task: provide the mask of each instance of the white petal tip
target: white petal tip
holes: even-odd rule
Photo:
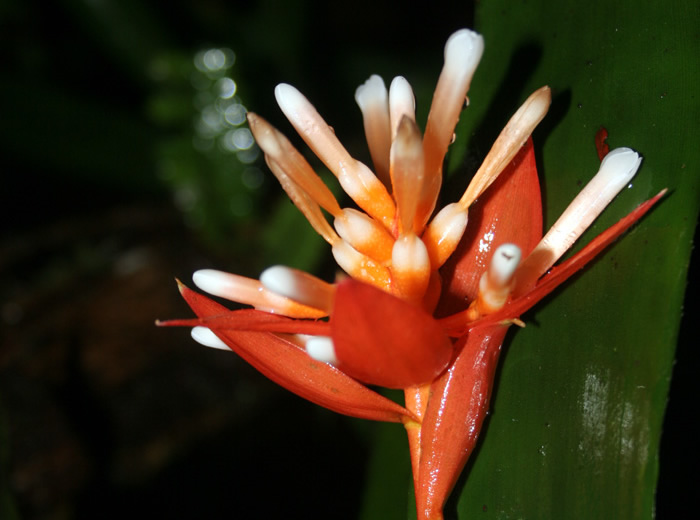
[[[401,76],[395,76],[390,85],[389,90],[390,96],[399,94],[404,96],[413,98],[413,92],[411,87],[408,81],[405,77]]]
[[[421,272],[429,269],[430,263],[428,252],[424,242],[412,232],[399,236],[395,242],[392,251],[392,266],[395,271],[400,271]]]
[[[228,273],[211,269],[203,269],[194,272],[192,278],[195,285],[200,289],[211,294],[218,294],[226,283]]]
[[[293,270],[284,266],[278,265],[266,269],[260,276],[260,281],[265,288],[275,293],[285,296],[293,296],[296,292],[296,278]]]
[[[368,105],[375,103],[386,104],[388,98],[386,86],[382,78],[376,74],[373,75],[355,90],[355,101],[363,111]]]
[[[296,110],[306,102],[306,98],[293,86],[285,83],[281,83],[276,86],[274,93],[278,104],[284,113],[288,115],[287,112]]]
[[[291,92],[298,92],[296,88],[289,84],[283,83],[279,83],[275,88],[274,92],[276,97],[277,96],[281,95],[283,96],[288,93]]]
[[[490,270],[490,275],[497,281],[504,284],[509,282],[520,262],[521,256],[521,249],[516,245],[509,242],[498,247],[494,253],[491,261]]]
[[[332,339],[324,336],[316,336],[309,339],[306,343],[306,352],[311,358],[317,361],[327,363],[334,365],[338,363]]]
[[[600,168],[601,173],[605,172],[606,175],[610,175],[612,178],[619,179],[621,184],[627,184],[637,172],[642,161],[642,157],[636,152],[629,148],[623,147],[614,149],[607,154],[601,163]]]
[[[468,29],[461,29],[451,35],[448,39],[445,46],[445,60],[446,64],[469,68],[474,68],[478,63],[483,53],[484,47],[484,41],[481,35]]]
[[[204,346],[212,348],[226,350],[230,350],[230,348],[222,341],[207,327],[198,326],[191,329],[191,335],[194,340]]]

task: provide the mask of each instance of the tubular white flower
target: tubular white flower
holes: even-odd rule
[[[508,286],[511,282],[514,274],[521,258],[521,250],[517,245],[509,243],[500,245],[493,254],[488,272],[489,281],[493,286],[502,287]]]
[[[376,173],[385,186],[390,186],[389,160],[389,152],[391,144],[391,127],[390,122],[388,94],[385,84],[381,77],[373,74],[367,81],[356,89],[355,99],[362,112],[366,138]]]
[[[306,272],[284,266],[278,265],[267,269],[260,275],[260,281],[264,288],[272,292],[308,306],[323,310],[330,315],[332,309],[335,290],[333,286]]]
[[[197,270],[193,275],[193,281],[197,287],[210,294],[248,305],[250,305],[259,310],[296,318],[318,318],[326,316],[327,312],[321,309],[302,304],[291,299],[275,293],[264,288],[260,281],[229,273],[210,269]]]
[[[511,118],[498,137],[459,202],[464,209],[468,208],[500,174],[515,156],[528,139],[534,129],[545,116],[551,103],[551,92],[549,87],[545,86],[532,93],[525,102]]]
[[[391,172],[394,198],[396,203],[401,233],[412,232],[415,217],[424,181],[424,156],[421,139],[420,131],[414,121],[409,116],[404,116],[401,120],[391,148]]]
[[[467,95],[472,78],[483,53],[484,45],[483,37],[474,31],[463,29],[451,35],[445,46],[444,65],[436,87],[425,130],[424,140],[426,180],[419,205],[416,230],[421,230],[429,218],[435,206],[442,182],[442,165],[448,146],[452,142],[454,130]]]
[[[351,157],[328,124],[324,121],[310,102],[296,88],[286,84],[279,84],[275,90],[276,98],[281,109],[300,135],[314,152],[338,179],[345,192],[365,211],[389,229],[393,221],[395,210],[393,200],[384,186],[366,165]]]
[[[519,270],[516,293],[521,294],[531,288],[542,275],[564,254],[602,212],[617,194],[629,183],[636,173],[642,160],[638,153],[629,148],[619,148],[608,153],[601,163],[599,171],[570,204],[555,223],[525,260]]]
[[[479,280],[479,289],[477,297],[468,311],[472,313],[472,318],[476,319],[480,316],[498,311],[506,304],[514,286],[514,275],[521,258],[521,250],[516,244],[506,243],[499,246],[492,255],[488,269],[482,275]]]

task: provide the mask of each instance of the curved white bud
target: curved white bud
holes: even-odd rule
[[[296,318],[318,318],[328,315],[327,310],[304,304],[266,289],[259,280],[252,279],[230,273],[209,269],[197,270],[193,275],[193,281],[199,288],[215,296],[222,297],[237,302],[252,306],[259,310]]]
[[[389,110],[389,99],[387,89],[382,78],[377,75],[372,75],[367,81],[356,89],[355,99],[362,112],[365,134],[376,173],[385,186],[390,186],[390,177],[389,154],[391,143],[391,130]]]
[[[501,173],[520,150],[532,133],[534,129],[545,116],[551,103],[551,90],[547,85],[532,93],[511,118],[499,135],[459,202],[466,209],[472,204]]]
[[[629,148],[618,148],[608,153],[601,163],[599,171],[575,198],[522,264],[518,274],[516,294],[521,294],[533,286],[536,282],[574,243],[601,213],[618,193],[629,183],[636,173],[642,160],[638,153]]]
[[[355,92],[355,101],[363,112],[368,109],[374,106],[379,106],[386,107],[388,103],[388,93],[384,81],[379,75],[373,74],[362,85],[358,86]]]
[[[620,186],[617,188],[608,188],[615,189],[615,195],[633,178],[642,162],[642,158],[638,153],[631,149],[626,147],[621,147],[610,151],[604,158],[601,163],[598,175],[600,175],[606,179],[609,184]]]
[[[442,166],[447,149],[453,140],[454,130],[465,102],[472,78],[483,53],[484,45],[483,37],[477,33],[463,28],[451,35],[446,44],[444,53],[445,61],[436,87],[427,122],[423,142],[425,154],[425,181],[418,209],[415,229],[420,231],[428,220],[435,206],[442,182]]]
[[[367,213],[390,229],[395,215],[394,203],[385,186],[366,165],[353,158],[342,145],[331,128],[323,119],[312,105],[297,89],[287,84],[279,84],[275,90],[275,95],[281,109],[300,135],[313,151],[338,179],[345,192]]]
[[[636,173],[641,163],[642,159],[637,153],[628,148],[619,148],[610,152],[603,160],[598,172],[570,204],[543,238],[537,248],[544,247],[552,252],[552,263],[557,261],[602,212],[612,200],[630,181]],[[550,268],[551,264],[543,272]]]
[[[257,285],[257,281],[240,276],[213,269],[201,269],[193,273],[192,279],[195,285],[200,289],[212,295],[221,297],[244,303],[243,301],[236,299],[237,294],[244,293],[253,288],[254,285]]]

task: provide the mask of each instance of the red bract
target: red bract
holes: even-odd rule
[[[310,332],[307,326],[328,325],[324,323],[294,321],[257,311],[232,311],[180,284],[181,295],[200,319],[196,320],[166,322],[162,325],[207,326],[216,332],[217,336],[230,348],[264,375],[281,386],[314,403],[343,414],[366,419],[394,422],[405,422],[413,420],[413,415],[404,408],[370,390],[331,365],[313,360],[297,344],[269,331]],[[250,320],[250,326],[245,325],[246,320]]]
[[[500,310],[474,320],[467,309],[439,320],[446,332],[459,338],[456,344],[457,355],[449,368],[430,385],[430,397],[421,427],[420,461],[416,495],[419,518],[441,519],[444,503],[474,448],[487,411],[502,343],[510,324],[585,265],[647,212],[664,193],[664,191],[642,205],[596,238],[571,259],[552,269],[528,292],[510,301]],[[514,162],[513,177],[499,185],[495,185],[489,196],[476,205],[475,212],[481,216],[479,230],[459,246],[466,254],[455,258],[456,269],[451,270],[450,296],[445,305],[457,306],[455,296],[465,297],[472,301],[478,292],[476,279],[463,270],[464,266],[479,265],[491,252],[478,247],[481,236],[493,234],[494,246],[505,240],[520,243],[523,250],[532,251],[541,237],[541,206],[538,194],[530,199],[516,198],[524,203],[514,210],[511,200],[535,183],[528,177],[536,176],[532,146],[527,146],[521,163]]]
[[[424,310],[401,300],[372,286],[353,280],[345,280],[338,285],[331,321],[331,335],[339,362],[336,366],[350,376],[369,384],[401,389],[418,384],[430,383],[447,367],[454,354],[452,343],[438,322]]]
[[[535,160],[534,149],[530,140],[520,151],[509,166],[471,209],[469,225],[456,251],[441,270],[445,290],[437,310],[438,315],[446,315],[463,309],[465,300],[471,302],[477,297],[480,277],[488,267],[494,251],[502,244],[513,243],[519,247],[523,255],[528,255],[542,238],[542,207],[539,182]]]
[[[437,85],[424,136],[416,126],[412,92],[404,78],[395,78],[389,91],[375,75],[356,92],[376,173],[350,156],[311,104],[293,86],[281,85],[275,90],[279,104],[295,128],[363,211],[343,208],[288,139],[258,115],[249,114],[249,124],[272,172],[317,232],[331,245],[334,257],[350,278],[331,284],[299,271],[278,266],[264,272],[259,281],[216,271],[197,271],[193,281],[206,292],[253,306],[256,310],[231,311],[182,285],[181,293],[199,318],[161,323],[193,327],[193,337],[205,345],[233,350],[270,379],[313,403],[355,417],[403,423],[408,435],[419,519],[440,520],[444,503],[476,444],[488,406],[501,345],[510,324],[520,323],[520,316],[584,265],[646,213],[664,192],[647,201],[560,266],[551,267],[636,173],[642,158],[627,147],[607,153],[597,174],[543,238],[542,211],[531,133],[549,108],[550,90],[544,86],[531,95],[506,125],[460,200],[434,211],[441,182],[442,164],[484,43],[478,34],[462,29],[447,41],[444,67]],[[359,383],[405,389],[405,408],[388,400]],[[322,210],[335,218],[331,227]]]

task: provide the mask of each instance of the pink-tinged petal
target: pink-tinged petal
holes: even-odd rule
[[[425,161],[425,177],[421,197],[419,201],[415,228],[417,233],[421,231],[435,208],[442,181],[442,164],[448,147],[451,142],[454,130],[465,102],[472,78],[483,52],[484,46],[483,36],[464,28],[452,34],[445,45],[445,62],[436,87],[426,125],[424,139]]]
[[[391,186],[389,160],[389,152],[391,144],[391,131],[388,98],[388,92],[382,78],[377,75],[372,75],[367,81],[356,89],[355,99],[362,112],[366,138],[377,175],[386,187]]]
[[[440,519],[444,504],[474,448],[487,413],[501,346],[507,327],[499,325],[492,325],[469,334],[457,343],[457,348],[463,347],[453,363],[431,386],[431,395],[421,428],[421,453],[416,493],[418,520]]]
[[[469,330],[473,330],[496,323],[516,318],[528,310],[588,263],[650,210],[655,203],[665,194],[667,190],[663,190],[657,195],[641,204],[634,210],[615,224],[596,237],[572,258],[553,268],[544,276],[532,290],[520,297],[513,300],[502,309],[479,320],[470,323],[463,312],[440,320],[441,325],[452,335],[461,335]]]
[[[391,388],[404,388],[430,382],[446,368],[453,354],[452,344],[435,319],[420,308],[399,299],[372,286],[353,280],[345,280],[337,285],[335,304],[330,323],[339,368],[352,377],[370,384]]]
[[[300,347],[272,333],[266,332],[252,332],[218,328],[212,325],[212,320],[207,323],[208,327],[237,354],[269,379],[305,399],[339,413],[365,419],[393,422],[405,422],[418,420],[408,410],[370,390],[331,365],[315,361]],[[201,318],[226,315],[229,311],[224,307],[204,296],[180,284],[181,293],[194,312]]]
[[[524,257],[533,249],[542,236],[542,206],[532,139],[528,141],[498,178],[469,210],[469,224],[457,249],[441,271],[444,283],[443,292],[437,314],[443,316],[465,309],[465,303],[473,300],[478,293],[479,279],[488,267],[493,252],[503,243],[512,243],[518,246]]]

